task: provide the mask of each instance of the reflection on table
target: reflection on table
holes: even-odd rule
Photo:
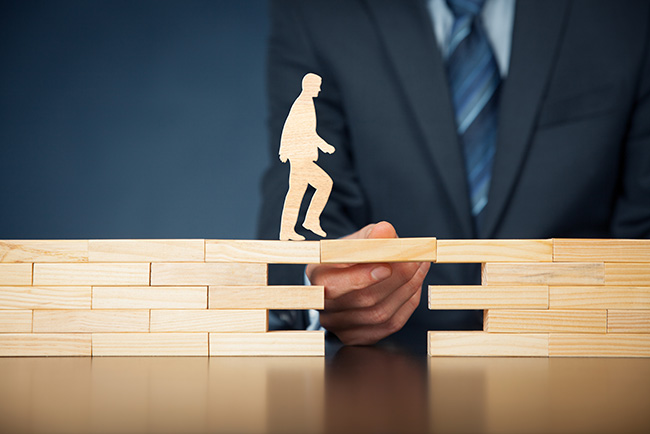
[[[374,433],[465,432],[523,433],[608,432],[650,432],[650,359],[454,358],[433,358],[374,347],[346,347],[327,357],[281,358],[277,357],[225,358],[0,358],[0,432],[41,432],[92,433],[143,432],[301,433],[336,432]]]

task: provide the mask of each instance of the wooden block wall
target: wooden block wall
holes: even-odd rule
[[[486,240],[438,241],[438,262],[482,262],[482,287],[430,286],[429,291],[429,309],[484,309],[484,332],[428,332],[428,351],[430,356],[531,356],[554,357],[650,357],[650,240],[553,239],[549,240]]]
[[[433,286],[429,288],[429,309],[484,309],[484,330],[480,332],[429,332],[429,355],[462,355],[650,357],[650,241],[567,239],[533,240],[439,240],[431,238],[369,240],[324,240],[320,242],[233,240],[55,240],[0,241],[0,356],[74,355],[323,355],[325,338],[322,332],[268,332],[268,309],[323,309],[325,288],[316,286],[268,286],[267,269],[270,263],[348,263],[429,261],[441,263],[482,263],[482,286]]]
[[[324,332],[295,332],[290,334],[268,331],[268,310],[278,308],[305,309],[322,309],[324,305],[324,287],[272,287],[267,284],[268,263],[318,263],[321,259],[319,242],[291,243],[277,241],[193,240],[50,240],[0,241],[0,356],[173,356],[244,355],[324,355]]]

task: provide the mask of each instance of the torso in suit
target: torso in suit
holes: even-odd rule
[[[270,140],[272,163],[264,178],[259,236],[276,240],[289,171],[276,159],[282,126],[306,72],[315,72],[323,77],[322,92],[316,102],[319,135],[337,148],[337,152],[318,161],[334,180],[334,189],[320,221],[330,237],[340,237],[381,219],[392,223],[401,237],[430,236],[444,238],[650,237],[650,2],[574,1],[517,1],[509,71],[501,89],[497,146],[490,190],[482,227],[478,233],[473,229],[461,148],[457,136],[444,65],[423,0],[314,0],[310,1],[279,1],[271,4],[272,28],[269,44],[268,86],[270,102]],[[426,330],[481,328],[481,312],[429,312],[425,296],[406,326],[392,338],[425,346]],[[477,284],[480,270],[472,265],[433,265],[425,284]],[[303,278],[299,267],[271,270],[272,281],[300,284]]]

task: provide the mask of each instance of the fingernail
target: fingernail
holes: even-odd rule
[[[385,279],[389,277],[392,273],[392,271],[390,267],[386,266],[379,266],[371,270],[371,275],[375,281],[380,281]]]

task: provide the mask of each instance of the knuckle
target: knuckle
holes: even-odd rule
[[[409,281],[404,285],[406,290],[408,294],[413,295],[421,288],[421,282],[417,279],[414,278]]]
[[[399,279],[403,282],[407,282],[413,279],[416,275],[419,268],[418,264],[412,263],[404,263],[399,269],[398,273]]]
[[[370,310],[369,320],[370,324],[375,325],[380,325],[384,324],[391,319],[391,313],[387,309],[380,306],[377,306]]]
[[[373,307],[376,303],[376,298],[372,293],[368,291],[360,290],[355,295],[355,304],[360,308],[368,308]]]
[[[386,326],[387,330],[390,334],[394,333],[398,331],[404,326],[405,322],[406,321],[396,315],[394,315],[387,321]]]

